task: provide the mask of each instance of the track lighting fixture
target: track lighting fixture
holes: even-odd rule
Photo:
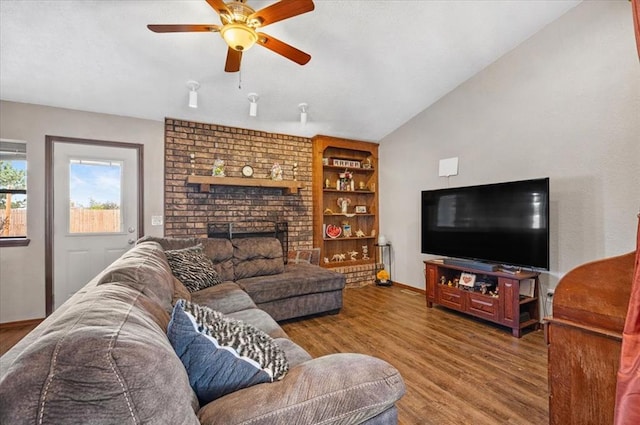
[[[300,111],[300,120],[301,124],[305,125],[307,121],[308,113],[307,115],[308,104],[306,103],[300,103],[298,106],[298,107]]]
[[[198,108],[198,96],[197,91],[200,86],[201,85],[197,82],[192,80],[187,81],[187,86],[189,89],[189,97],[188,106],[192,108]]]
[[[252,117],[256,117],[257,115],[257,102],[260,96],[256,93],[249,93],[248,96],[250,103],[249,115]]]

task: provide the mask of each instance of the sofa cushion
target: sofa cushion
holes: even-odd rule
[[[177,357],[156,314],[151,314],[148,307],[156,303],[138,288],[123,284],[105,284],[94,287],[86,293],[74,298],[74,303],[48,323],[39,337],[23,350],[3,376],[0,386],[0,424],[66,424],[71,423],[116,424],[148,423],[197,424],[196,412],[199,407],[197,399],[191,388],[183,366]],[[153,309],[165,314],[161,306],[157,305]]]
[[[110,265],[88,285],[93,285],[94,281],[96,286],[108,284],[124,285],[136,288],[159,304],[170,314],[172,307],[172,301],[174,290],[173,276],[163,249],[156,242],[145,242],[137,245],[125,253]]]
[[[325,425],[352,424],[359,424],[377,416],[389,409],[405,392],[404,383],[398,371],[388,363],[376,358],[360,354],[332,354],[307,361],[291,368],[285,379],[265,386],[260,385],[247,388],[203,406],[197,415],[202,425],[227,424],[258,424],[267,425],[290,424],[321,424]],[[250,404],[251,408],[242,408]]]
[[[201,244],[195,246],[174,250],[167,250],[165,253],[173,274],[179,279],[190,292],[192,292],[215,285],[222,283],[221,279],[210,260],[203,252]]]
[[[234,249],[234,280],[242,279],[257,276],[261,276],[278,274],[284,272],[284,261],[281,242],[276,238],[268,237],[249,237],[247,238],[237,238],[232,240],[232,244]]]
[[[316,293],[334,291],[343,289],[345,284],[345,276],[340,273],[317,266],[303,263],[299,264],[287,264],[284,273],[270,276],[255,277],[238,280],[236,283],[247,292],[256,304],[260,304],[272,301]]]
[[[287,335],[274,319],[267,313],[261,309],[256,308],[239,311],[227,314],[228,317],[247,323],[263,331],[273,338],[287,337]]]
[[[224,395],[257,384],[282,379],[288,370],[288,364],[283,350],[265,333],[247,324],[225,317],[220,313],[205,307],[181,300],[176,303],[168,329],[168,337],[187,370],[191,385],[202,404],[207,403]]]
[[[194,246],[200,244],[203,246],[203,251],[210,260],[223,281],[230,281],[234,280],[234,272],[232,259],[233,255],[233,247],[231,243],[228,239],[214,238],[171,238],[148,236],[143,236],[137,243],[148,241],[156,242],[161,245],[164,250],[175,250]]]
[[[174,276],[173,280],[174,286],[174,292],[172,302],[173,305],[176,301],[180,299],[184,299],[191,302],[191,293],[184,285],[179,279]]]
[[[236,283],[232,282],[222,282],[224,283],[190,293],[190,299],[186,299],[200,305],[205,306],[222,313],[226,314],[249,309],[255,309],[256,305],[246,292],[241,289]]]

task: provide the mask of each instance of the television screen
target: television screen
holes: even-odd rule
[[[422,191],[421,218],[421,253],[538,269],[549,269],[549,178],[465,187]]]

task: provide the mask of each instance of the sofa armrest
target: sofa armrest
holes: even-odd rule
[[[284,379],[277,382],[257,385],[233,393],[213,401],[200,409],[198,416],[202,425],[265,424],[357,424],[372,418],[391,407],[401,398],[405,391],[405,385],[398,371],[385,361],[362,354],[332,354],[307,361],[292,368]]]

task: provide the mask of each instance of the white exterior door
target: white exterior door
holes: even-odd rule
[[[138,175],[138,150],[133,148],[77,143],[54,142],[52,163],[53,171],[53,308],[56,309],[107,266],[133,246],[138,236]]]

